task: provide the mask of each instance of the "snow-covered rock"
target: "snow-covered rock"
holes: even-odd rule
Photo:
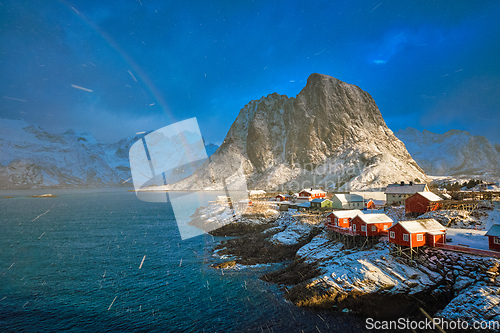
[[[437,313],[436,316],[449,320],[458,320],[467,321],[471,328],[475,321],[500,321],[500,286],[488,286],[483,282],[479,282],[472,285],[456,297],[442,310]]]

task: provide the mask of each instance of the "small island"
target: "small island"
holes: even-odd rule
[[[29,196],[27,197],[34,198],[50,198],[57,197],[56,195],[50,194],[43,194],[41,195],[37,195]]]

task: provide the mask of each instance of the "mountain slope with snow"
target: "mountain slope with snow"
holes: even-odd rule
[[[121,186],[130,178],[129,150],[132,144],[138,140],[139,136],[132,136],[111,144],[98,141],[89,132],[77,132],[71,129],[62,134],[50,134],[37,125],[29,124],[22,120],[16,120],[0,119],[0,189],[25,189],[51,187],[88,187]],[[171,178],[177,181],[184,178],[182,174],[183,170],[170,170]],[[217,145],[209,144],[206,149],[210,153],[217,149]]]
[[[216,154],[190,177],[168,187],[172,189],[221,189],[225,178],[229,179],[241,170],[247,181],[248,188],[273,189],[295,189],[319,186],[331,189],[365,189],[382,187],[394,182],[419,180],[424,181],[428,178],[407,151],[402,143],[387,127],[377,106],[371,96],[358,87],[325,75],[312,74],[301,92],[294,99],[275,93],[250,102],[240,112]]]
[[[500,152],[483,136],[474,136],[465,131],[455,130],[451,130],[443,134],[437,134],[426,130],[420,131],[410,127],[404,130],[401,129],[394,134],[404,143],[408,151],[427,174],[437,176],[460,175],[500,175]]]

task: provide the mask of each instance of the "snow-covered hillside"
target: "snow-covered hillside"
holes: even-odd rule
[[[120,186],[130,179],[129,149],[131,145],[138,140],[138,136],[131,136],[111,144],[98,141],[88,132],[77,132],[73,130],[69,130],[62,134],[51,134],[36,125],[29,124],[22,120],[16,120],[0,119],[0,189],[25,189],[49,187],[87,187]],[[207,147],[207,151],[213,152],[218,147],[212,144]],[[177,181],[184,177],[177,177]],[[171,173],[175,175],[175,170]]]
[[[427,174],[435,176],[464,175],[500,175],[500,152],[483,136],[474,136],[465,131],[455,130],[451,130],[443,134],[437,134],[426,130],[420,131],[410,127],[404,130],[401,129],[394,134],[404,143],[408,151]]]

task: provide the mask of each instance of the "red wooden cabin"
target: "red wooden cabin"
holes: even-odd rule
[[[362,215],[363,213],[359,210],[347,210],[343,211],[335,211],[327,215],[327,225],[345,228],[350,228],[350,223],[353,218],[358,215]]]
[[[408,214],[423,214],[430,211],[434,211],[440,209],[442,205],[441,204],[442,198],[435,194],[431,192],[418,192],[408,197],[405,201],[405,212]]]
[[[386,234],[388,229],[392,226],[393,220],[384,214],[361,214],[352,219],[351,224],[352,231],[359,235],[366,236],[378,236],[384,234]]]
[[[312,188],[310,189],[305,189],[300,192],[299,191],[299,195],[298,199],[306,200],[310,200],[308,201],[318,198],[326,198],[326,192],[321,190],[313,190]]]
[[[392,243],[412,248],[424,246],[435,246],[436,243],[445,243],[446,235],[446,228],[434,219],[420,219],[422,220],[402,221],[389,228],[389,241]]]
[[[287,194],[279,194],[275,197],[276,199],[276,201],[289,201],[291,198],[291,196]]]
[[[500,225],[496,224],[494,224],[488,231],[485,236],[488,236],[489,245],[489,249],[492,250],[496,251],[500,251]]]

